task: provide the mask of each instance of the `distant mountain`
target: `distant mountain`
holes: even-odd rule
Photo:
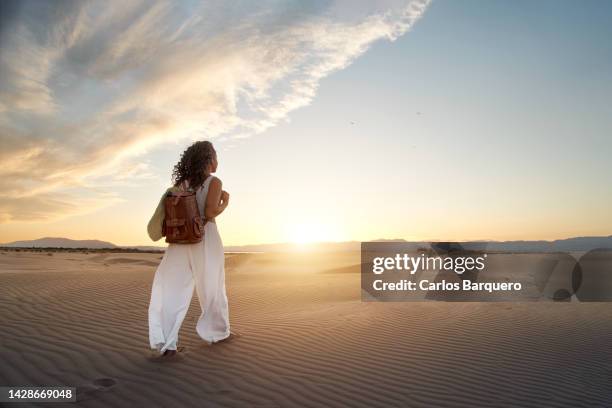
[[[51,247],[58,248],[90,248],[94,249],[107,248],[118,248],[115,244],[109,242],[97,240],[76,240],[58,237],[45,237],[38,239],[32,240],[16,241],[8,243],[0,244],[0,246],[6,247],[37,248]]]
[[[488,242],[487,249],[492,250],[526,252],[559,252],[586,251],[599,248],[606,249],[612,249],[612,236],[602,237],[577,237],[551,241],[520,241]]]
[[[471,241],[461,242],[466,249],[485,249],[489,251],[528,252],[561,252],[584,251],[601,248],[606,249],[612,249],[612,236],[605,236],[601,237],[577,237],[552,241]],[[342,252],[359,251],[362,243],[358,241],[349,241],[347,242],[327,242],[307,244],[282,243],[236,246],[225,246],[225,252],[298,252],[302,251],[319,252]],[[66,238],[52,237],[47,237],[34,240],[17,241],[3,244],[0,247],[38,248],[42,247],[71,248],[87,248],[98,249],[103,248],[149,250],[164,250],[167,245],[153,246],[118,246],[112,243],[98,240],[74,240]],[[369,242],[394,242],[408,244],[415,249],[428,246],[431,241],[408,241],[401,239],[380,239]]]
[[[462,242],[464,249],[485,249],[489,251],[528,252],[560,252],[587,251],[593,249],[612,249],[612,236],[602,237],[579,237],[550,241],[466,241]],[[335,252],[360,251],[361,243],[357,241],[348,242],[334,242],[306,244],[302,245],[287,243],[235,246],[224,247],[226,252],[291,252],[296,251]],[[401,243],[403,248],[407,244],[414,249],[422,247],[428,247],[430,242],[437,241],[408,241],[401,239],[379,239],[368,242],[394,242]]]

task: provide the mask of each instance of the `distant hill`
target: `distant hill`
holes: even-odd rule
[[[612,236],[605,236],[601,237],[579,237],[550,241],[470,241],[465,243],[464,248],[483,249],[490,251],[526,252],[559,252],[586,251],[599,248],[612,249]],[[361,246],[360,241],[350,241],[346,242],[333,242],[304,244],[282,243],[236,246],[225,246],[225,252],[292,252],[299,251],[326,252],[338,252],[359,251]],[[39,248],[43,247],[56,248],[84,248],[99,249],[103,248],[149,250],[164,250],[167,245],[153,246],[118,246],[110,242],[95,240],[75,240],[57,237],[46,237],[41,239],[18,241],[0,244],[0,247],[27,248]],[[379,239],[370,242],[390,242],[407,243],[416,248],[427,246],[430,241],[408,241],[401,239]]]
[[[612,249],[612,236],[602,237],[579,237],[550,241],[465,241],[464,248],[485,249],[489,251],[528,252],[560,252],[587,251],[593,249]],[[360,241],[350,241],[348,242],[339,242],[317,243],[302,245],[287,243],[235,246],[225,247],[226,252],[288,252],[304,250],[319,252],[334,252],[359,251],[361,247]],[[408,241],[401,239],[378,239],[369,242],[394,242],[408,244],[415,249],[422,247],[427,247],[429,243],[434,241]]]
[[[577,237],[551,241],[521,241],[487,242],[487,248],[491,250],[525,252],[559,252],[586,251],[599,248],[608,249],[612,249],[612,236],[602,237]]]
[[[58,237],[45,237],[38,239],[32,240],[16,241],[8,243],[0,244],[0,246],[7,247],[32,248],[32,247],[37,248],[51,247],[56,248],[90,248],[94,249],[107,248],[118,248],[114,243],[97,240],[76,240]]]
[[[127,245],[119,246],[109,242],[97,240],[74,240],[66,238],[54,237],[39,238],[41,239],[17,241],[6,243],[0,243],[0,247],[23,248],[89,248],[93,249],[110,248],[116,248],[135,249],[143,251],[164,249],[168,245],[163,243],[159,246],[135,245]],[[349,242],[317,243],[302,245],[290,243],[281,243],[254,245],[236,246],[225,246],[225,252],[286,252],[306,250],[319,252],[328,251],[356,251],[360,249],[360,242],[354,241]]]

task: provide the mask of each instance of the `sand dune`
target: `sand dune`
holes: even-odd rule
[[[0,345],[0,385],[76,385],[80,407],[131,406],[164,407],[189,406],[275,406],[530,407],[611,407],[612,403],[612,307],[604,303],[447,303],[441,302],[361,303],[358,268],[359,253],[227,254],[227,283],[232,329],[242,335],[229,343],[207,346],[196,336],[195,321],[200,313],[195,294],[180,334],[181,356],[172,362],[159,362],[148,349],[147,312],[151,283],[160,254],[107,254],[6,252],[0,255]]]

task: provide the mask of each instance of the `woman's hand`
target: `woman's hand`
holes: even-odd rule
[[[221,203],[226,204],[229,202],[229,193],[227,191],[223,190],[222,189],[221,196]]]

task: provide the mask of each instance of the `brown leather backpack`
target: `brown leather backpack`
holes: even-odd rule
[[[162,226],[162,231],[167,243],[186,244],[191,244],[201,242],[204,235],[204,226],[205,222],[200,215],[196,198],[196,193],[192,190],[186,190],[183,185],[183,191],[169,191],[164,199],[164,204],[165,214]]]

